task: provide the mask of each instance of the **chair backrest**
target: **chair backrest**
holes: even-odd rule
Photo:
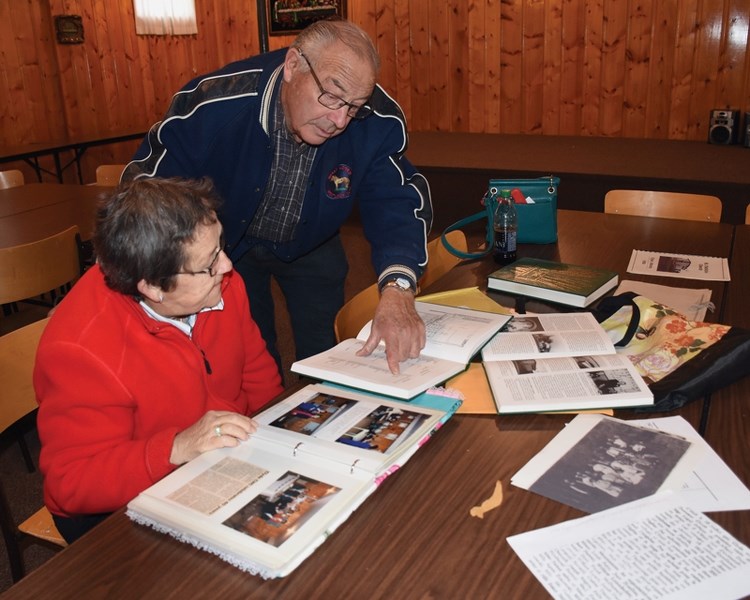
[[[0,171],[0,189],[4,189],[24,185],[25,181],[23,173],[19,170],[12,170]]]
[[[96,185],[114,186],[118,185],[123,171],[126,165],[124,164],[107,164],[101,165],[96,169]]]
[[[354,338],[365,324],[374,317],[375,310],[379,301],[379,293],[377,283],[364,289],[354,296],[340,309],[335,318],[334,327],[337,342],[350,338]]]
[[[722,204],[720,199],[714,196],[671,192],[635,190],[611,190],[605,195],[604,206],[604,212],[628,215],[716,222],[721,221]]]
[[[15,330],[0,337],[0,380],[2,384],[0,408],[0,433],[33,411],[38,407],[33,389],[32,380],[33,369],[37,347],[42,333],[50,318],[45,318]]]
[[[340,309],[335,318],[334,327],[337,342],[355,337],[366,323],[372,319],[379,301],[378,284],[373,284],[360,292],[353,297]],[[420,282],[420,286],[425,288],[438,279],[456,265],[461,259],[449,253],[439,237],[428,243],[427,249],[429,260]],[[452,246],[465,252],[468,248],[464,232],[457,230],[448,233],[447,237]]]
[[[750,204],[748,204],[746,208],[745,217],[745,224],[750,224]]]
[[[461,259],[448,251],[442,242],[440,237],[429,242],[427,247],[429,260],[424,272],[420,280],[420,288],[425,289],[459,263]],[[447,241],[455,248],[465,253],[468,249],[467,241],[464,233],[458,229],[447,233],[446,236]]]
[[[81,275],[81,268],[77,238],[78,226],[73,226],[57,234],[35,242],[0,249],[0,304],[6,304],[44,294],[75,280]]]

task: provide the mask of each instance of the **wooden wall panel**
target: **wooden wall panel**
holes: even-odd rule
[[[500,1],[501,14],[500,23],[500,51],[499,82],[501,103],[500,108],[500,130],[505,133],[518,133],[523,131],[523,119],[524,111],[522,87],[523,83],[523,6],[519,3]]]
[[[430,26],[430,17],[429,2],[422,2],[412,1],[410,5],[408,21],[410,28],[410,49],[411,57],[410,70],[411,122],[412,130],[429,130],[433,128],[430,118]]]
[[[750,0],[349,0],[348,17],[370,33],[382,57],[381,85],[401,103],[412,131],[433,130],[705,140],[707,136],[710,109],[731,107],[750,112],[750,56],[748,52]],[[43,142],[69,135],[105,135],[126,130],[144,130],[163,115],[174,93],[191,78],[260,51],[256,3],[245,0],[196,0],[198,34],[186,36],[136,36],[132,0],[0,0],[0,144],[7,148],[26,142]],[[60,14],[79,14],[84,21],[85,43],[63,46],[54,39],[53,16]],[[91,148],[84,157],[88,179],[99,162],[125,162],[133,152],[134,142],[109,148]],[[271,50],[287,46],[294,36],[271,36],[267,42]]]

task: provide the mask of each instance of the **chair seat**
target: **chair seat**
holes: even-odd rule
[[[46,507],[42,507],[18,526],[19,530],[26,534],[46,541],[64,548],[68,545],[57,529],[55,525],[51,514]]]

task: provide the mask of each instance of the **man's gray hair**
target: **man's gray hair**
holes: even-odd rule
[[[317,58],[329,46],[337,42],[341,42],[351,49],[358,57],[370,63],[376,75],[380,67],[380,59],[373,43],[368,34],[354,23],[344,20],[321,20],[315,22],[304,29],[296,38],[291,46],[298,49],[302,49],[305,53]]]

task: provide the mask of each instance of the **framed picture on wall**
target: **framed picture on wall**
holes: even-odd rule
[[[346,18],[346,0],[263,0],[267,2],[268,28],[269,35],[287,35],[297,33],[315,21],[336,16],[342,18]]]

